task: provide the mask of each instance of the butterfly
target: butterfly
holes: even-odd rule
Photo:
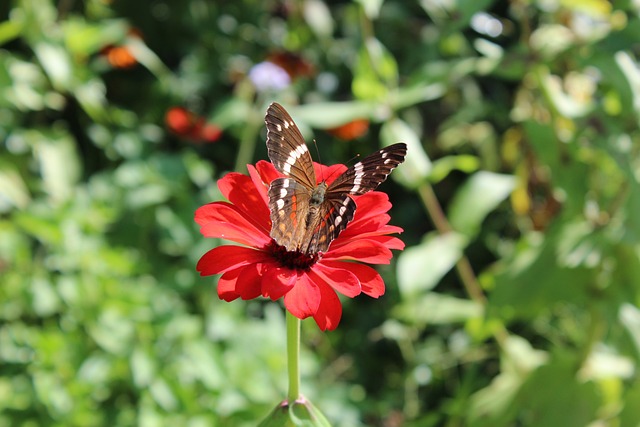
[[[267,110],[265,120],[267,131],[267,145],[268,155],[273,165],[284,177],[277,178],[270,183],[268,194],[270,214],[272,225],[270,236],[278,244],[288,251],[311,255],[327,251],[331,243],[353,218],[356,210],[356,204],[351,196],[364,194],[377,188],[397,166],[404,161],[407,149],[406,143],[398,143],[379,150],[354,164],[329,184],[324,181],[317,183],[313,162],[304,138],[291,117],[283,107],[277,103],[271,103]]]

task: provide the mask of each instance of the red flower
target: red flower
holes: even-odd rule
[[[218,140],[222,134],[222,130],[218,127],[212,124],[206,123],[205,119],[186,109],[181,107],[171,107],[165,115],[165,123],[168,129],[176,135],[193,142],[214,142]]]
[[[354,218],[347,227],[331,244],[326,253],[310,255],[287,251],[270,238],[271,225],[267,192],[269,183],[280,175],[270,162],[260,161],[255,167],[249,166],[249,176],[231,172],[218,181],[218,188],[230,202],[214,202],[201,207],[195,212],[195,220],[201,227],[201,232],[205,237],[224,238],[245,246],[229,245],[219,246],[207,252],[198,262],[197,270],[204,276],[223,273],[218,282],[218,295],[222,300],[231,301],[240,298],[247,300],[262,296],[276,300],[283,296],[286,309],[300,319],[312,316],[322,331],[336,329],[343,311],[336,291],[348,297],[355,297],[362,292],[376,299],[384,293],[384,282],[374,268],[351,261],[360,261],[371,264],[388,264],[392,256],[390,249],[404,249],[403,241],[388,234],[403,232],[401,228],[388,225],[390,204],[386,194],[374,191],[355,197],[357,208]],[[347,168],[343,165],[328,167],[315,164],[317,177],[336,177]]]

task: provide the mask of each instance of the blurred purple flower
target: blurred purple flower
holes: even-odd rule
[[[283,89],[289,86],[291,79],[288,73],[281,67],[271,62],[265,61],[252,66],[248,76],[258,91],[279,90]]]

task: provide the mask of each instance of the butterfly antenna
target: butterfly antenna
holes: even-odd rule
[[[357,154],[349,160],[346,164],[349,166],[351,166],[351,165],[354,161],[360,157],[360,154]]]

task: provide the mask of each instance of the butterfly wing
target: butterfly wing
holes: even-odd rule
[[[300,250],[299,246],[303,240],[308,226],[307,222],[309,218],[309,206],[311,194],[307,188],[299,184],[293,179],[284,177],[273,180],[270,185],[268,192],[270,215],[272,226],[270,235],[279,245],[283,246],[289,251],[295,251]]]
[[[361,161],[354,164],[334,181],[330,185],[327,190],[327,199],[337,198],[341,200],[340,194],[345,193],[356,195],[365,193],[376,189],[398,165],[404,161],[407,150],[406,144],[402,143],[397,143],[381,149],[368,156]]]
[[[356,209],[356,205],[350,195],[359,195],[373,190],[379,186],[396,167],[404,161],[407,148],[405,143],[398,143],[382,149],[368,156],[361,161],[356,163],[341,175],[327,188],[320,211],[322,220],[312,234],[309,245],[309,251],[319,252],[325,252],[333,241],[354,217]]]
[[[268,107],[265,119],[267,130],[267,143],[268,155],[272,163],[278,171],[285,175],[294,179],[301,184],[312,190],[316,185],[316,178],[314,169],[312,159],[307,146],[301,133],[291,117],[282,106],[274,102]]]
[[[353,218],[356,210],[356,205],[353,199],[347,193],[342,193],[339,198],[337,194],[330,198],[326,198],[320,208],[319,214],[322,219],[318,225],[312,232],[309,241],[308,247],[306,253],[326,252],[330,244],[334,240]]]

